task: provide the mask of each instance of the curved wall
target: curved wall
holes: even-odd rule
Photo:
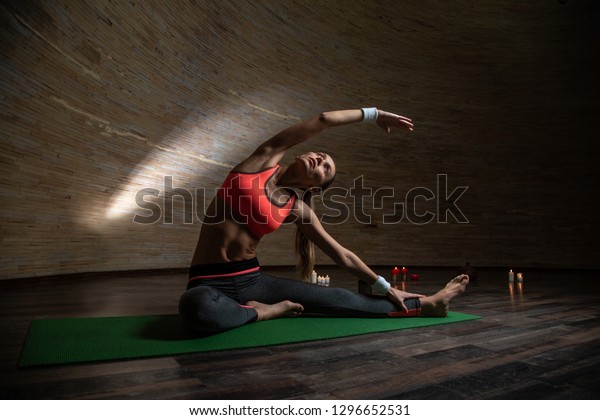
[[[455,2],[429,1],[327,2],[157,1],[131,2],[23,2],[14,0],[0,4],[1,96],[1,279],[79,272],[184,267],[189,263],[200,226],[203,198],[210,199],[229,169],[271,135],[290,124],[324,110],[372,105],[413,117],[416,132],[386,135],[366,123],[330,130],[298,150],[323,150],[335,156],[339,171],[333,196],[316,207],[328,216],[326,229],[370,264],[459,265],[466,260],[481,266],[598,268],[600,259],[596,248],[598,203],[592,195],[596,189],[598,66],[598,6],[591,2]],[[259,256],[263,265],[294,264],[292,226],[263,239]],[[352,188],[355,199],[339,197]],[[318,263],[331,263],[320,254]]]

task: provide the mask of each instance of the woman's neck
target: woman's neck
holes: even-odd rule
[[[275,175],[275,184],[279,187],[302,188],[307,188],[304,184],[296,174],[292,165],[286,165],[280,167],[279,171]]]

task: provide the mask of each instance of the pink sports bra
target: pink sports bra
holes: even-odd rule
[[[281,206],[271,201],[267,195],[265,186],[280,166],[276,166],[259,172],[253,173],[238,172],[234,171],[230,172],[217,193],[218,197],[222,199],[231,212],[231,217],[237,222],[245,225],[255,237],[259,239],[263,236],[278,229],[289,215],[296,199],[296,194],[292,193],[287,201]]]

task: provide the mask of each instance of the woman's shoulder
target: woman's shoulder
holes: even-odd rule
[[[269,177],[278,170],[280,166],[278,165],[271,167],[262,168],[258,168],[250,166],[242,166],[238,165],[231,170],[229,174],[235,174],[260,175],[264,176],[265,173]]]
[[[264,155],[257,155],[253,154],[241,162],[232,169],[233,172],[256,173],[279,167],[279,161]]]

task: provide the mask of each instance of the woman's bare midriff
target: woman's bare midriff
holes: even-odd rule
[[[203,223],[195,252],[191,263],[192,265],[203,264],[212,264],[246,260],[256,257],[256,248],[259,241],[248,232],[245,227],[219,213],[213,216],[206,216]],[[214,201],[207,210],[207,215],[214,214],[210,212],[216,207]]]

